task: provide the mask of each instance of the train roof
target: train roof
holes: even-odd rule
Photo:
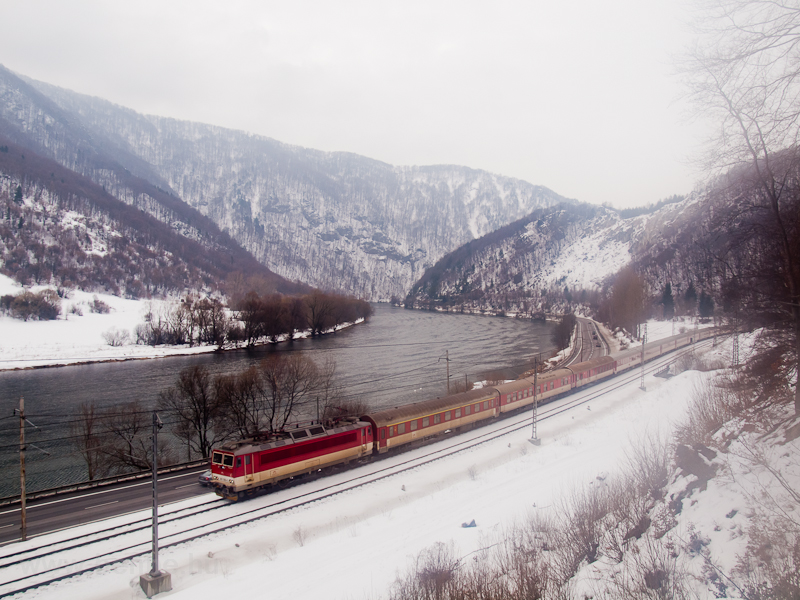
[[[534,384],[534,379],[533,374],[529,376],[505,383],[493,386],[502,394],[519,390]],[[537,379],[538,383],[569,377],[573,372],[566,368],[559,368],[538,374]]]
[[[592,359],[580,363],[576,363],[566,368],[573,373],[581,372],[614,362],[615,358],[609,355]]]
[[[256,452],[260,452],[317,438],[321,438],[369,426],[369,423],[361,421],[339,423],[331,427],[326,427],[318,422],[307,426],[298,426],[281,432],[277,432],[263,438],[249,438],[227,442],[214,448],[213,451],[232,452],[236,455],[250,454]]]
[[[361,419],[368,419],[374,422],[377,427],[381,427],[391,424],[398,423],[438,413],[447,410],[464,406],[473,403],[496,397],[498,393],[494,387],[487,387],[429,400],[391,408],[364,415]]]

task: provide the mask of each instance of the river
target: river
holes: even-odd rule
[[[446,393],[447,356],[449,360],[451,381],[481,380],[496,372],[510,379],[531,367],[534,355],[549,356],[553,324],[505,318],[407,310],[376,303],[373,315],[368,322],[323,337],[261,347],[253,351],[239,351],[20,371],[0,372],[0,446],[0,497],[19,493],[19,420],[11,415],[24,395],[26,416],[35,427],[26,425],[26,439],[29,443],[26,457],[28,490],[33,490],[73,483],[86,477],[81,458],[68,440],[70,420],[74,418],[81,403],[92,401],[103,408],[136,400],[154,408],[161,391],[173,385],[181,369],[202,364],[214,374],[228,374],[241,371],[276,352],[303,352],[321,363],[326,357],[335,360],[337,379],[346,398],[361,399],[374,409],[423,400]]]

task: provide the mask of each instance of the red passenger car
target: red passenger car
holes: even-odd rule
[[[320,470],[335,465],[349,462],[371,454],[373,446],[372,431],[368,422],[352,421],[329,427],[317,423],[272,435],[264,439],[246,439],[227,443],[214,449],[212,453],[212,485],[218,495],[231,499],[240,499],[245,495],[265,486],[270,486],[286,479]]]

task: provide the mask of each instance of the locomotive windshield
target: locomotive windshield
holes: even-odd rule
[[[220,452],[212,452],[212,464],[222,465],[228,467],[233,467],[233,455],[229,454],[224,454]]]

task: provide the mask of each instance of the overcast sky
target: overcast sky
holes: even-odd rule
[[[672,59],[691,41],[686,25],[692,16],[684,3],[673,0],[596,0],[504,2],[351,2],[177,1],[1,0],[4,27],[0,40],[0,62],[18,73],[148,113],[242,129],[289,143],[324,150],[354,152],[397,165],[459,164],[520,178],[576,199],[620,207],[641,205],[691,190],[702,175],[692,164],[703,135],[702,123],[690,121]]]

